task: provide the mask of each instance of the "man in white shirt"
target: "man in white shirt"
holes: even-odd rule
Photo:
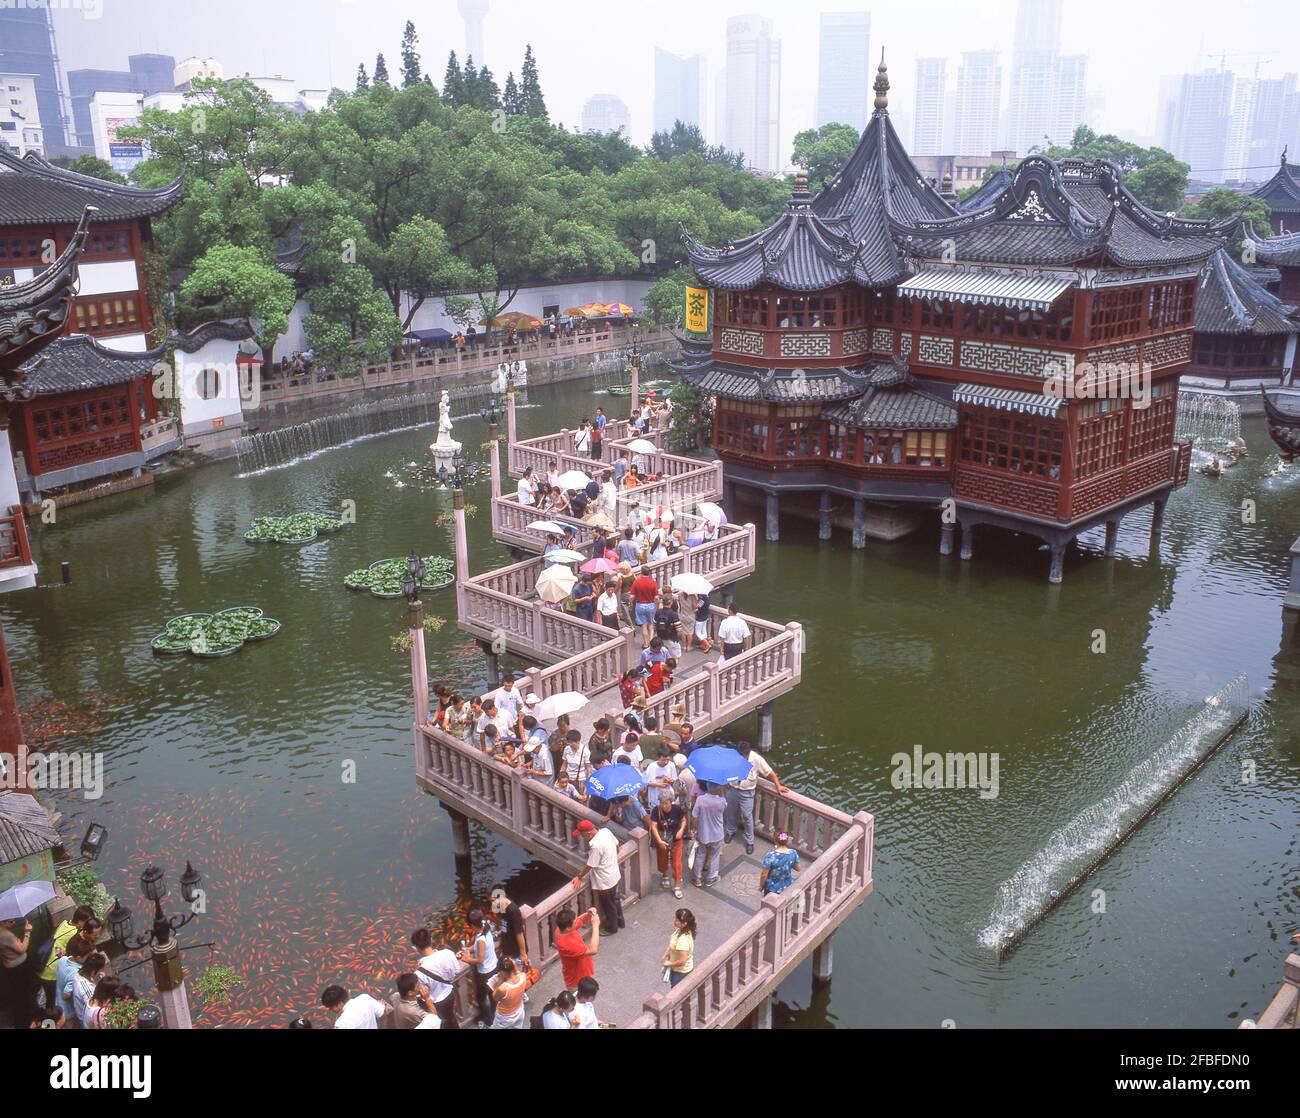
[[[722,646],[723,659],[728,659],[743,652],[752,634],[749,625],[738,614],[734,601],[728,605],[728,617],[723,620],[718,629],[718,636]]]
[[[446,947],[434,949],[432,936],[428,928],[421,926],[411,934],[410,941],[422,955],[414,973],[426,991],[443,1026],[452,1029],[460,1028],[455,1013],[454,985],[462,968],[453,951]]]
[[[504,713],[516,725],[516,734],[523,702],[523,698],[516,686],[512,675],[507,675],[503,680],[502,686],[492,693],[492,697],[497,705],[498,711]]]
[[[587,778],[591,769],[591,757],[589,747],[584,743],[581,732],[577,730],[569,730],[566,736],[566,744],[562,753],[562,769],[567,775],[570,784],[579,798],[585,798]]]
[[[523,747],[528,763],[526,774],[541,780],[546,783],[551,783],[554,777],[553,760],[550,750],[546,746],[546,736],[543,729],[540,737],[530,734]]]
[[[621,872],[618,860],[618,838],[606,827],[597,828],[590,820],[582,820],[572,834],[588,844],[588,860],[586,866],[573,880],[574,890],[581,890],[584,878],[590,875],[592,891],[600,914],[601,937],[612,936],[625,926],[619,888]]]
[[[347,992],[342,986],[332,985],[322,990],[321,1001],[326,1010],[335,1017],[334,1029],[378,1029],[380,1021],[391,1010],[391,1006],[367,994],[359,994],[349,1000]]]
[[[532,467],[527,467],[517,485],[517,498],[519,505],[533,507],[536,503],[536,487],[533,477]]]
[[[766,777],[772,780],[779,795],[784,795],[788,790],[780,781],[775,771],[762,754],[752,748],[748,742],[741,742],[736,747],[737,751],[751,762],[747,778],[727,787],[724,842],[731,843],[738,829],[743,832],[746,854],[753,854],[754,832],[754,800],[758,777]]]
[[[659,747],[656,758],[649,763],[644,770],[647,780],[648,795],[652,805],[658,802],[659,793],[666,791],[672,793],[678,774],[677,766],[673,763],[671,752],[666,744]]]

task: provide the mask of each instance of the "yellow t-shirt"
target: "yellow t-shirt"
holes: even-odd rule
[[[686,956],[685,963],[670,967],[675,972],[684,974],[692,972],[694,966],[693,955],[693,937],[689,931],[676,931],[670,939],[669,948],[671,952],[684,952]]]
[[[58,961],[64,954],[68,943],[77,930],[74,924],[66,920],[60,923],[53,936],[53,942],[49,956],[40,976],[43,981],[55,981]]]

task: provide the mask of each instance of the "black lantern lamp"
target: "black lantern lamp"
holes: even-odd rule
[[[418,552],[413,551],[407,558],[407,572],[403,579],[403,592],[408,602],[413,603],[418,600],[419,594],[427,574],[427,568],[425,563]]]
[[[155,902],[160,902],[167,894],[167,888],[163,871],[155,865],[150,865],[143,872],[140,879],[141,891],[146,898]]]
[[[106,918],[111,938],[119,944],[124,944],[133,938],[133,917],[130,909],[124,907],[116,897],[114,903],[107,914]]]
[[[496,392],[492,392],[489,396],[488,401],[479,409],[479,414],[489,426],[494,427],[500,423],[501,405],[500,399]]]
[[[181,894],[186,903],[191,905],[199,898],[201,891],[200,887],[202,879],[201,874],[193,868],[192,864],[187,860],[185,872],[181,875]]]
[[[161,901],[169,894],[163,871],[157,865],[150,865],[141,873],[140,884],[143,895],[154,904],[153,921],[149,933],[134,935],[133,913],[116,898],[106,918],[113,940],[128,950],[138,950],[150,945],[160,946],[169,943],[174,933],[194,919],[195,913],[192,908],[182,917],[168,917],[164,914]],[[185,872],[181,875],[181,896],[190,907],[200,896],[201,876],[187,860]]]

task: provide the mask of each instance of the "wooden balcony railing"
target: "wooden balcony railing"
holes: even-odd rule
[[[26,567],[32,563],[30,543],[22,507],[15,505],[9,507],[8,515],[0,517],[0,569],[15,567]]]
[[[1284,981],[1276,994],[1255,1022],[1255,1027],[1259,1029],[1300,1029],[1300,954],[1293,953],[1286,958],[1284,966]]]
[[[142,425],[141,430],[141,448],[146,456],[171,443],[176,442],[180,439],[180,430],[177,418],[168,416]]]

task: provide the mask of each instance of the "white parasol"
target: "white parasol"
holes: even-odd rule
[[[544,602],[557,603],[567,600],[578,578],[569,568],[562,565],[553,565],[545,570],[536,580],[535,588],[539,598]]]

